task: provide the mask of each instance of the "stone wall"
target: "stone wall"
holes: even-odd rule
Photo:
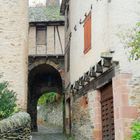
[[[115,131],[115,140],[122,140],[126,139],[129,140],[131,137],[131,125],[134,120],[138,118],[138,109],[133,99],[135,98],[135,101],[138,101],[140,99],[136,97],[136,93],[133,89],[133,88],[136,89],[136,85],[133,83],[131,86],[132,75],[130,74],[117,74],[113,79],[113,90],[114,108],[114,113]]]
[[[131,87],[131,91],[129,93],[129,105],[136,106],[137,106],[139,110],[138,112],[140,115],[140,77],[133,77],[129,83],[130,87]]]
[[[93,101],[94,99],[91,93],[89,93],[85,96],[83,96],[77,99],[74,99],[72,104],[72,108],[71,112],[73,113],[71,115],[72,119],[72,133],[74,136],[76,140],[89,140],[93,139],[93,132],[94,124],[93,120],[94,114]]]
[[[3,79],[9,82],[11,86],[11,90],[12,89],[17,93],[18,103],[20,107],[26,110],[27,100],[27,66],[28,62],[27,60],[28,52],[27,54],[28,48],[28,1],[26,0],[2,0],[0,4],[0,55],[0,74],[3,74]]]
[[[0,122],[0,138],[3,140],[9,140],[14,139],[23,140],[27,139],[25,140],[30,140],[31,138],[31,130],[30,126],[31,124],[31,120],[29,114],[23,112],[19,112],[21,113],[18,113],[8,118],[1,121]]]
[[[38,117],[37,122],[38,120],[38,125],[47,125],[45,126],[49,125],[48,126],[50,125],[57,126],[63,129],[63,113],[62,102],[60,103],[56,103],[44,105],[38,107],[38,111],[37,113]]]

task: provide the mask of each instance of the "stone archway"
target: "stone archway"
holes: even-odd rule
[[[43,92],[55,92],[61,94],[63,93],[63,80],[62,76],[61,69],[60,65],[58,65],[50,61],[48,61],[50,63],[47,63],[47,61],[45,63],[42,61],[37,61],[36,63],[32,63],[32,64],[29,68],[28,85],[29,90],[28,93],[28,113],[30,113],[32,122],[32,124],[31,126],[33,131],[37,131],[37,102],[40,97],[45,93]]]

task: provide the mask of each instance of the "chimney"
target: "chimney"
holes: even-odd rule
[[[46,0],[46,6],[60,6],[60,0]]]

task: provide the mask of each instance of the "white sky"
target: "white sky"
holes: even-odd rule
[[[33,6],[37,4],[38,3],[40,3],[45,4],[46,0],[29,0],[29,6]],[[63,0],[60,0],[60,4],[61,2]]]

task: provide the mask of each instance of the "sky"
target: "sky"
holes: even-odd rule
[[[29,0],[29,6],[33,6],[38,3],[40,3],[45,4],[46,0]],[[60,4],[61,2],[63,0],[60,0]]]

